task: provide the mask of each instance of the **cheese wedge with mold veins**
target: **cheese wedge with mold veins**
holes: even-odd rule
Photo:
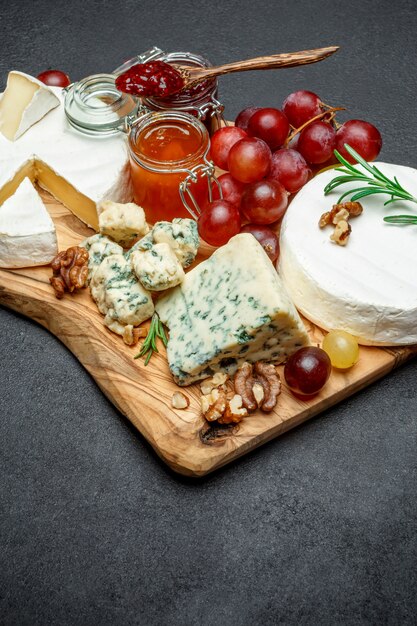
[[[0,131],[9,141],[14,141],[26,132],[31,126],[35,124],[54,108],[60,104],[60,100],[49,87],[35,78],[24,73],[16,71],[11,71],[8,76],[6,89],[0,100]]]
[[[183,282],[158,300],[155,307],[162,321],[169,328],[169,339],[167,353],[169,366],[176,382],[183,387],[221,371],[232,375],[243,362],[269,361],[280,363],[299,348],[310,344],[309,339],[300,317],[285,290],[272,263],[262,247],[252,235],[244,233],[235,236],[225,245],[217,249],[211,257],[186,274]]]
[[[346,246],[341,247],[329,240],[333,227],[319,228],[318,223],[322,213],[331,209],[343,192],[357,187],[357,183],[349,183],[325,196],[323,189],[336,175],[335,170],[329,170],[315,177],[294,198],[288,208],[281,225],[279,271],[287,290],[298,309],[304,316],[325,330],[339,329],[349,332],[365,345],[405,345],[417,343],[417,227],[388,224],[382,220],[385,215],[415,213],[415,204],[399,201],[384,207],[387,196],[369,196],[360,200],[364,213],[349,220],[352,230]],[[413,195],[417,197],[417,169],[385,163],[374,164],[391,179],[396,176],[401,185]]]
[[[64,97],[62,88],[52,87],[50,88],[60,101],[60,105],[51,111],[42,119],[31,127],[15,141],[11,142],[0,134],[0,204],[12,195],[25,177],[38,184],[49,192],[85,223],[98,231],[98,222],[96,204],[105,200],[126,203],[131,201],[133,196],[130,173],[126,136],[122,133],[104,137],[94,137],[86,135],[72,128],[66,118],[63,102]]]
[[[37,192],[28,178],[25,178],[16,191],[0,208],[0,267],[9,268],[17,268],[49,264],[58,252],[56,231],[52,220]]]

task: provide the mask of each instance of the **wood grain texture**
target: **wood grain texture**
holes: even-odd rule
[[[133,358],[139,347],[127,347],[120,338],[105,328],[100,315],[86,288],[74,296],[67,295],[60,301],[56,299],[49,283],[50,267],[40,267],[15,270],[0,270],[0,303],[31,318],[52,332],[70,349],[93,377],[105,395],[134,425],[153,447],[159,456],[174,470],[184,475],[203,476],[316,415],[378,379],[417,353],[417,347],[397,348],[360,347],[360,361],[348,372],[334,371],[325,389],[312,400],[305,402],[297,399],[284,387],[276,408],[271,414],[254,413],[234,428],[212,429],[207,433],[207,426],[200,413],[199,402],[200,392],[198,384],[182,389],[191,401],[188,410],[174,410],[171,405],[172,394],[179,389],[172,380],[164,352],[153,356],[148,366]],[[78,243],[92,232],[66,209],[57,203],[45,192],[40,193],[56,225],[60,250]],[[306,322],[313,343],[320,343],[323,335],[318,327]],[[199,260],[210,252],[207,247]]]

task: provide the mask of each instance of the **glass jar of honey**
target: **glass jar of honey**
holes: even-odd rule
[[[132,124],[129,135],[129,147],[132,179],[135,202],[144,208],[148,221],[152,223],[163,220],[171,220],[175,217],[191,217],[198,218],[199,210],[211,196],[211,177],[214,172],[214,167],[207,157],[210,144],[207,128],[195,117],[187,113],[179,111],[167,111],[162,113],[148,113],[141,116]]]

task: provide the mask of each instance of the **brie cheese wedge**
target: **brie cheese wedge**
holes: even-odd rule
[[[59,99],[50,88],[40,81],[35,78],[21,72],[15,71],[11,71],[8,76],[7,85],[6,89],[0,101],[0,131],[9,141],[14,141],[22,135],[34,124],[40,120],[51,110],[60,104]]]
[[[130,202],[133,196],[126,136],[123,132],[104,137],[96,137],[85,135],[71,127],[66,117],[63,103],[64,91],[57,87],[50,87],[60,104],[14,142],[9,141],[0,133],[0,204],[13,194],[24,178],[28,177],[50,193],[86,224],[98,231],[98,220],[96,204],[105,200],[111,200],[122,203]],[[13,106],[19,107],[20,99],[14,97]]]
[[[349,220],[352,230],[346,246],[340,246],[329,240],[334,227],[319,228],[318,223],[321,215],[332,208],[342,193],[358,185],[349,183],[325,196],[323,189],[337,175],[335,170],[329,170],[315,177],[299,192],[288,207],[281,226],[279,272],[286,288],[297,308],[305,317],[326,330],[338,329],[346,331],[357,337],[360,343],[367,345],[404,345],[417,343],[417,227],[388,224],[382,218],[391,214],[415,213],[415,204],[399,201],[384,207],[387,196],[371,196],[361,199],[364,213]],[[376,163],[377,167],[391,179],[396,176],[401,185],[413,195],[417,197],[417,170],[408,167],[384,163]]]
[[[25,178],[16,191],[0,208],[0,267],[7,268],[17,268],[49,264],[58,252],[55,227],[51,218],[39,196],[29,179]]]

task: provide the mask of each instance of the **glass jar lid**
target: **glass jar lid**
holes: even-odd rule
[[[122,131],[126,132],[131,121],[137,117],[138,103],[134,97],[120,92],[115,88],[115,74],[96,74],[85,78],[67,87],[64,106],[67,118],[71,125],[81,132],[91,135],[110,135]]]

